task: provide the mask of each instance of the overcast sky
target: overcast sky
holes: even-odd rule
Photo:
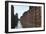
[[[18,13],[18,16],[19,20],[21,16],[22,16],[25,11],[29,10],[29,6],[24,6],[18,5],[20,6],[16,5],[14,7],[14,14]]]

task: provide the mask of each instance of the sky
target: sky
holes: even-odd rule
[[[25,6],[19,5],[15,5],[14,8],[14,14],[18,13],[18,17],[20,20],[20,18],[23,14],[25,12],[28,10],[29,10],[29,6]]]

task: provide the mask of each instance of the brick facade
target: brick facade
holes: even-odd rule
[[[41,25],[41,7],[33,7],[29,8],[29,10],[25,12],[24,13],[22,17],[21,15],[20,21],[24,29],[25,28],[36,27],[40,27]]]

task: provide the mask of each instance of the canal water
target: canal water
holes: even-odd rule
[[[16,27],[16,29],[18,29],[22,28],[22,25],[19,20],[18,23]]]

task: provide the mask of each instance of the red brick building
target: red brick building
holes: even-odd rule
[[[21,16],[20,21],[24,29],[25,28],[36,27],[40,27],[41,25],[41,7],[33,6],[35,7],[31,6],[33,7],[30,7],[28,11],[24,12],[23,16]]]

